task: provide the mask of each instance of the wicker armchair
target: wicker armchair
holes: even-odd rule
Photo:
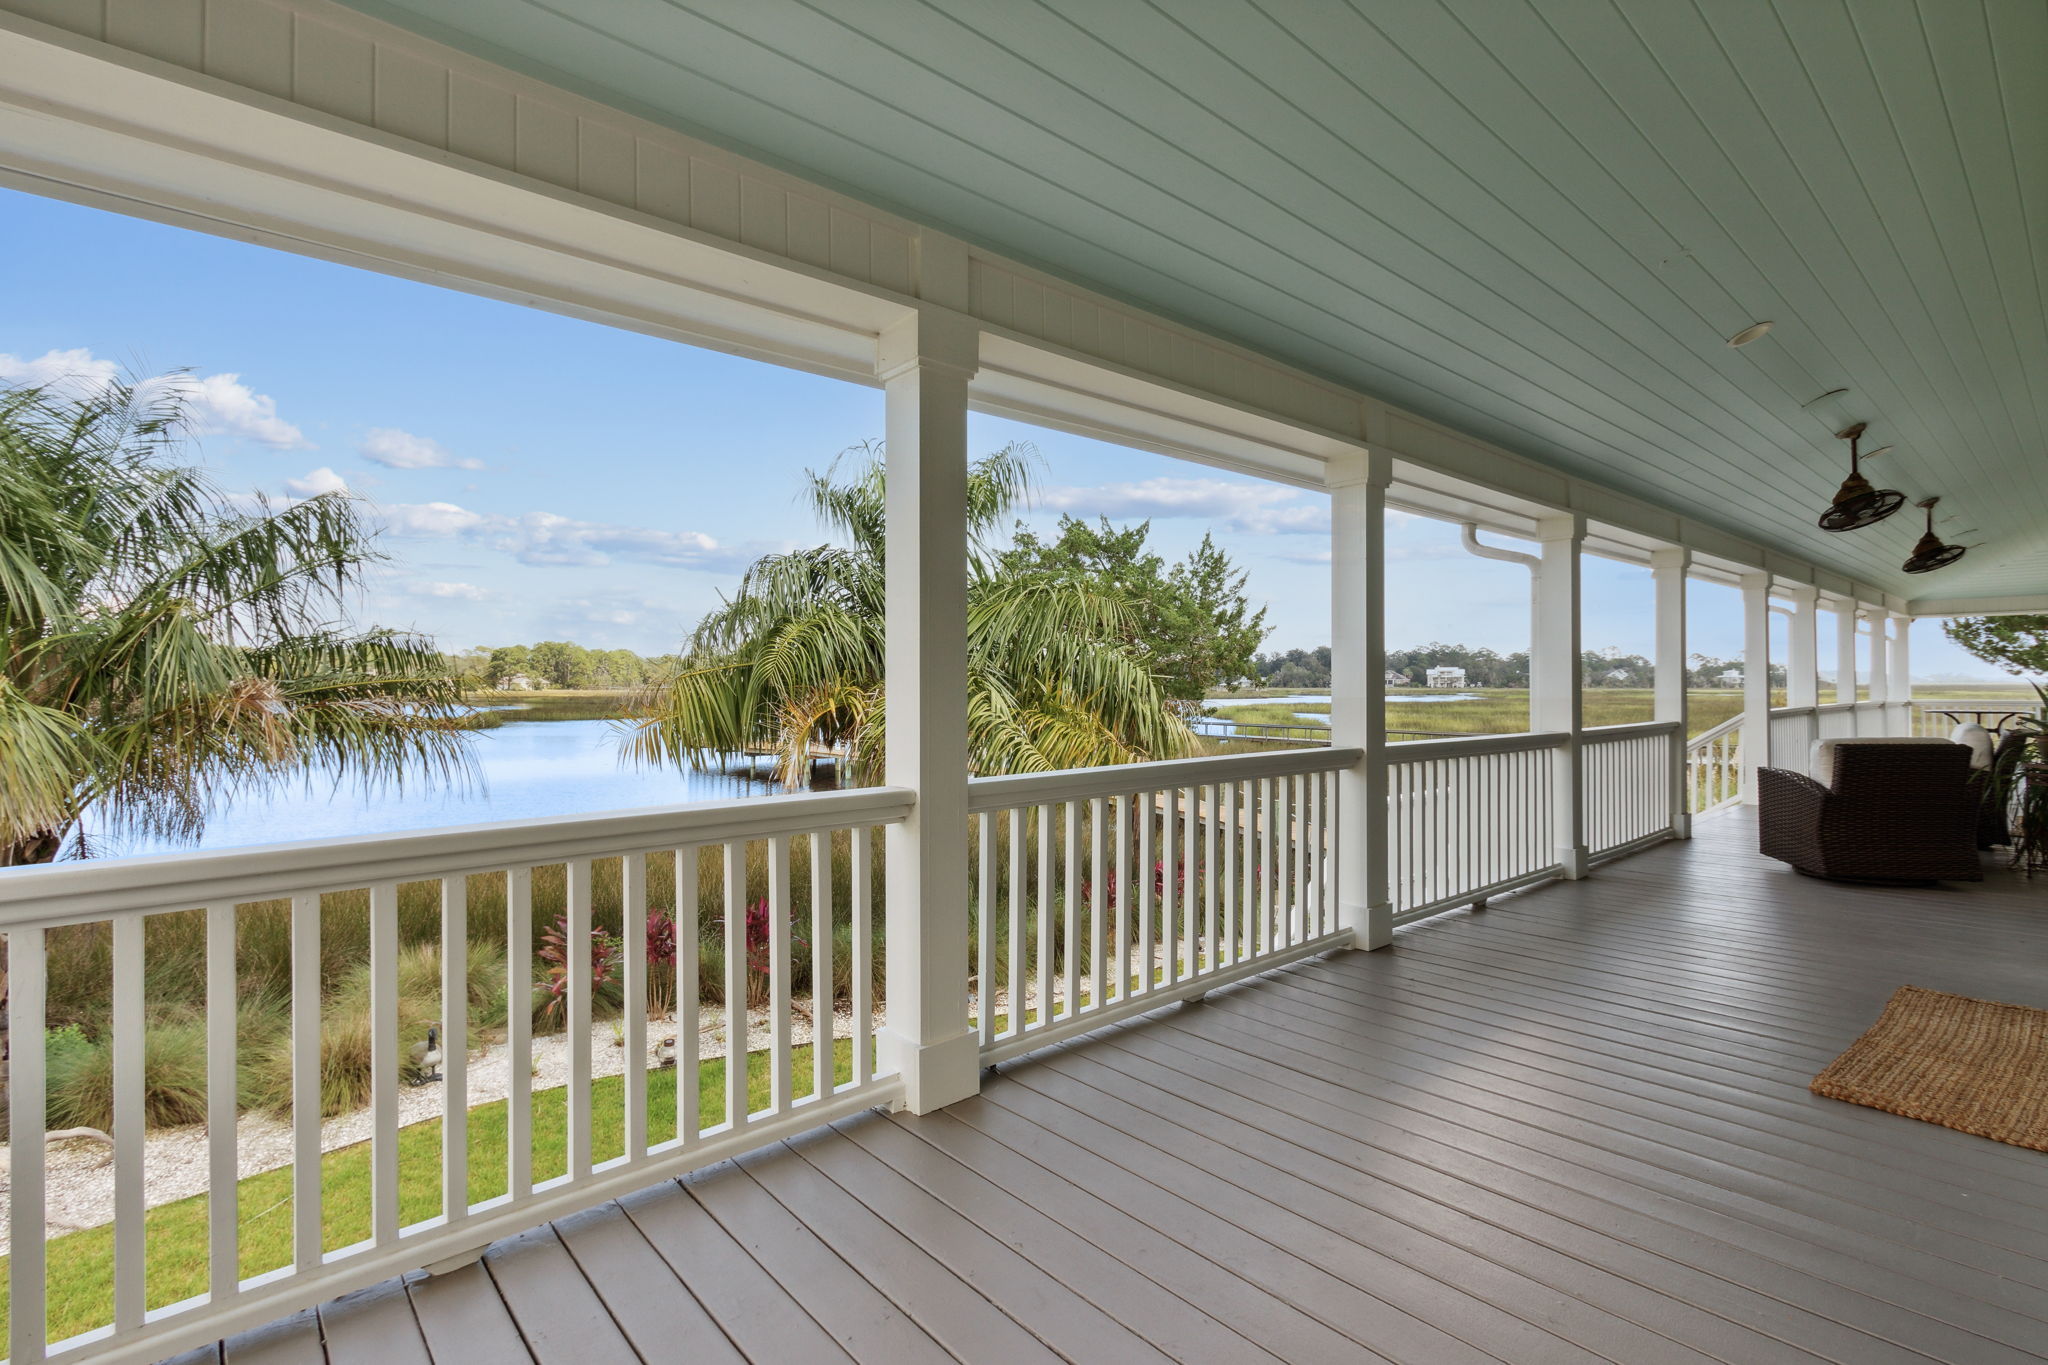
[[[1943,740],[1909,741],[1840,741],[1818,747],[1819,762],[1832,764],[1832,782],[1824,783],[1798,773],[1773,768],[1760,769],[1758,790],[1760,850],[1806,874],[1840,880],[1890,882],[1982,879],[1976,841],[1982,794],[1972,780],[1969,749]]]

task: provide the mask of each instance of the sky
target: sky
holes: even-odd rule
[[[883,432],[881,391],[291,253],[0,189],[0,382],[95,383],[175,374],[197,423],[186,458],[209,467],[227,492],[289,498],[345,487],[371,505],[384,554],[359,608],[364,620],[429,633],[447,650],[559,639],[650,654],[672,651],[758,555],[824,538],[797,500],[804,472]],[[1328,643],[1328,497],[977,413],[969,437],[976,453],[1028,441],[1042,458],[1036,504],[1020,519],[1048,532],[1063,514],[1151,522],[1153,548],[1178,559],[1210,532],[1248,574],[1247,595],[1267,612],[1269,651]],[[1465,554],[1454,525],[1397,513],[1389,517],[1388,644],[1458,643],[1510,652],[1528,647],[1527,570]],[[1584,573],[1586,647],[1652,653],[1649,571],[1591,558]],[[1691,650],[1721,658],[1741,652],[1740,607],[1732,590],[1694,585]],[[1924,622],[1914,635],[1915,675],[1991,675]]]

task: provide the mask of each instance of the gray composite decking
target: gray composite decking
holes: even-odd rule
[[[1393,950],[1315,961],[1011,1064],[976,1098],[928,1118],[867,1115],[505,1241],[459,1273],[391,1282],[183,1359],[253,1362],[808,1362],[1036,1361],[1765,1362],[2024,1362],[2048,1356],[2048,1156],[1814,1096],[1805,1085],[1906,984],[2048,1006],[2048,885],[1994,869],[1983,884],[1888,890],[1814,882],[1757,856],[1747,815],[1704,819],[1695,838],[1602,866],[1587,881],[1549,886],[1402,931]]]

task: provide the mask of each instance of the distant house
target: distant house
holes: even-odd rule
[[[1427,685],[1432,688],[1452,690],[1463,689],[1466,685],[1466,671],[1458,666],[1434,666],[1427,671]]]
[[[536,684],[530,676],[522,673],[505,676],[497,680],[498,690],[534,690]]]
[[[1722,672],[1716,680],[1716,685],[1725,688],[1740,688],[1743,684],[1743,672],[1739,669],[1731,669]]]
[[[1396,670],[1388,669],[1385,674],[1386,685],[1394,687],[1406,687],[1412,685],[1409,677],[1406,673]]]
[[[1602,675],[1600,681],[1607,685],[1614,686],[1626,686],[1631,680],[1631,676],[1627,669],[1617,668],[1609,671]]]

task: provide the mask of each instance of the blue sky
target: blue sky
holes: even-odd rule
[[[0,189],[0,380],[185,371],[203,432],[191,452],[231,491],[296,496],[343,485],[375,505],[388,555],[361,607],[366,617],[431,633],[447,649],[558,638],[649,653],[671,650],[758,553],[818,539],[795,497],[803,470],[883,431],[879,391],[470,295]],[[1320,645],[1328,640],[1327,498],[1174,460],[976,414],[970,432],[976,451],[1029,440],[1045,458],[1039,504],[1024,520],[1049,529],[1061,512],[1153,520],[1155,548],[1178,557],[1210,531],[1248,572],[1251,597],[1268,608],[1269,650]],[[1452,525],[1398,516],[1390,524],[1389,644],[1442,640],[1514,651],[1528,644],[1526,571],[1464,554]],[[1593,559],[1586,568],[1585,644],[1649,654],[1651,637],[1648,571]],[[1726,657],[1740,652],[1739,608],[1733,593],[1700,584],[1693,593],[1694,651]],[[1916,673],[1989,673],[1924,625],[1915,633]]]

